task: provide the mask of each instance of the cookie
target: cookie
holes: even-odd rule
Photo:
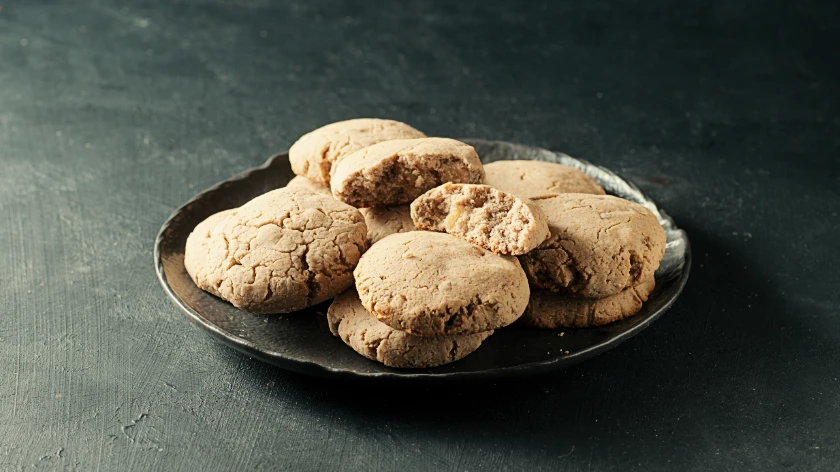
[[[310,180],[305,177],[300,176],[296,176],[290,180],[286,186],[286,188],[295,189],[307,190],[319,193],[326,194],[331,196],[331,192],[329,187],[314,182]]]
[[[303,190],[283,188],[266,193],[232,211],[211,229],[205,245],[186,245],[185,261],[204,260],[199,264],[188,264],[194,268],[190,274],[199,287],[228,301],[238,308],[255,313],[288,313],[325,301],[353,285],[352,272],[366,247],[366,230],[363,217],[356,209],[325,195]],[[206,235],[208,225],[196,229],[196,236]]]
[[[397,368],[427,368],[439,366],[457,361],[476,350],[492,331],[471,334],[430,337],[415,336],[395,329],[379,321],[363,307],[355,290],[351,288],[334,299],[328,310],[327,315],[330,331],[358,353],[372,360],[380,362],[387,366]]]
[[[185,246],[184,265],[188,273],[194,281],[198,281],[197,277],[204,269],[210,247],[211,235],[217,226],[227,217],[233,213],[236,209],[232,209],[219,212],[208,217],[197,225],[194,229],[188,236]],[[219,295],[214,286],[208,286],[205,290],[215,295]]]
[[[358,293],[364,307],[380,321],[394,328],[418,336],[434,336],[477,333],[503,327],[519,318],[527,305],[530,292],[526,277],[516,257],[499,255],[444,233],[415,231],[387,236],[372,246],[359,262],[354,273]]]
[[[481,162],[473,147],[458,141],[446,138],[425,138],[383,142],[358,151],[342,159],[335,167],[331,183],[332,194],[335,198],[358,208],[407,204],[428,190],[446,182],[465,183],[483,183],[484,173]]]
[[[529,201],[486,185],[460,184],[448,183],[430,190],[419,197],[411,204],[411,218],[418,229],[437,231],[444,231],[454,236],[468,241],[500,254],[520,255],[528,252],[548,238],[549,232],[545,216],[537,206]]]
[[[554,163],[530,160],[506,160],[492,162],[484,166],[486,174],[485,183],[506,192],[512,193],[524,197],[532,197],[553,194],[566,193],[605,194],[603,188],[591,177],[578,169]]]
[[[529,326],[548,329],[565,328],[582,328],[600,326],[607,324],[632,316],[640,310],[655,286],[655,281],[653,276],[635,286],[627,288],[617,294],[604,298],[595,299],[570,297],[566,295],[544,291],[536,291],[532,292],[529,304],[525,312],[519,321],[524,324]]]
[[[519,257],[532,285],[545,290],[592,298],[601,298],[611,296],[652,277],[664,254],[666,239],[664,231],[655,216],[646,208],[638,204],[612,196],[577,194],[562,194],[531,199],[541,208],[547,218],[551,236],[533,251]]]
[[[337,122],[324,126],[302,136],[289,150],[289,160],[294,173],[307,178],[317,183],[329,186],[332,165],[343,157],[361,149],[380,142],[398,139],[409,139],[426,137],[423,133],[404,123],[391,120],[365,118]]]
[[[417,229],[412,221],[410,209],[409,205],[399,205],[395,206],[390,206],[366,208],[362,208],[359,210],[365,218],[367,229],[367,235],[368,243],[372,244],[391,234],[413,231]]]

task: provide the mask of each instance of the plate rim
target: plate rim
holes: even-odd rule
[[[243,353],[275,366],[302,374],[333,378],[398,379],[450,380],[455,379],[496,379],[538,374],[556,370],[578,363],[614,348],[648,327],[672,307],[684,289],[689,278],[692,261],[690,242],[684,230],[684,262],[676,282],[676,295],[655,311],[643,321],[607,340],[573,353],[544,360],[496,368],[463,372],[431,373],[421,369],[413,370],[395,370],[380,372],[357,372],[332,368],[313,361],[300,360],[271,355],[247,340],[233,335],[208,322],[197,312],[185,304],[172,288],[166,277],[161,246],[168,230],[178,216],[190,206],[208,194],[232,182],[244,180],[254,173],[268,169],[279,160],[288,159],[288,151],[272,155],[261,165],[244,170],[203,190],[175,209],[164,222],[155,239],[153,255],[156,275],[166,294],[185,316],[214,338]],[[574,159],[617,176],[646,199],[654,203],[661,216],[675,226],[672,218],[633,183],[606,168],[582,159]],[[538,147],[505,141],[472,138],[461,140],[466,142],[503,143],[564,156],[566,154]]]

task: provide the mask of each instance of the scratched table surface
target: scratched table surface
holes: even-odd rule
[[[141,1],[91,0],[82,1],[0,0],[0,342],[0,470],[10,470],[472,470],[836,470],[840,462],[840,242],[840,63],[833,48],[840,38],[837,2],[648,1],[644,2],[355,2],[240,0]],[[539,377],[487,384],[417,385],[325,381],[285,372],[220,345],[187,320],[166,297],[153,273],[153,237],[169,214],[196,192],[288,148],[299,135],[328,122],[366,115],[404,120],[432,135],[502,139],[563,151],[608,167],[641,186],[690,234],[695,262],[687,288],[673,308],[650,328],[612,351],[572,368]]]

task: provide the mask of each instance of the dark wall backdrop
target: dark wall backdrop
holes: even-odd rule
[[[840,79],[838,3],[808,1],[368,2],[236,0],[143,1],[91,0],[81,1],[7,0],[0,2],[0,470],[436,470],[836,470],[840,465],[840,325],[838,233],[840,229]],[[218,345],[178,313],[159,287],[152,266],[153,237],[171,211],[198,191],[285,149],[300,135],[327,122],[366,115],[404,120],[432,135],[501,139],[538,145],[584,158],[616,170],[645,189],[689,231],[696,260],[687,289],[671,311],[648,330],[603,356],[557,374],[509,383],[433,387],[335,383],[285,373]]]

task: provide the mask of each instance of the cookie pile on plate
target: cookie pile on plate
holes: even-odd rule
[[[290,313],[334,298],[327,313],[330,330],[361,355],[398,369],[432,367],[454,362],[475,351],[488,336],[516,321],[542,329],[595,327],[636,314],[655,286],[654,274],[665,252],[665,235],[654,214],[641,205],[609,195],[590,177],[577,169],[541,161],[499,161],[483,166],[474,148],[454,139],[430,137],[401,122],[376,119],[357,119],[327,125],[302,136],[289,150],[290,165],[297,176],[285,186],[258,197],[240,207],[209,216],[188,236],[184,265],[198,287],[252,313]]]

